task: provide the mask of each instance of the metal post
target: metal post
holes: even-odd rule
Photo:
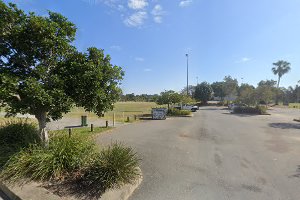
[[[122,113],[123,115],[123,123],[125,123],[125,119],[124,112]]]
[[[188,66],[189,62],[188,64],[188,54],[186,54],[187,60],[187,96],[189,96],[189,92],[188,79],[188,75],[189,71]]]
[[[95,131],[94,130],[94,127],[92,123],[91,125],[91,132]]]
[[[70,128],[69,127],[69,131],[68,134],[69,132],[69,137],[71,137],[72,133],[72,129]]]
[[[106,128],[108,128],[108,121],[106,121]]]
[[[115,111],[113,114],[113,128],[115,125]]]
[[[131,121],[130,120],[128,115],[127,118],[127,122]]]

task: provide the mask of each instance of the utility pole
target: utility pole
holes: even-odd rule
[[[189,92],[188,79],[188,71],[189,73],[188,66],[188,54],[186,54],[187,60],[187,96],[189,96]]]

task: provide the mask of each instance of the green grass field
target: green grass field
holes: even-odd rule
[[[289,103],[289,108],[295,108],[300,109],[300,103]]]
[[[99,134],[105,131],[111,130],[113,128],[111,127],[106,128],[104,127],[95,127],[93,132],[92,133],[90,127],[83,127],[81,128],[76,128],[72,129],[72,135],[75,134],[82,135],[80,136],[85,136],[89,137],[90,136],[94,136]],[[50,135],[61,134],[67,135],[69,134],[69,130],[65,129],[61,130],[50,131]]]
[[[113,116],[115,113],[115,120],[119,122],[127,121],[128,116],[131,122],[134,118],[134,115],[140,115],[149,114],[151,113],[151,109],[158,106],[156,103],[152,102],[117,102],[113,111],[106,112],[102,118],[108,120],[113,120]],[[70,113],[68,113],[63,117],[73,117],[78,118],[83,115],[87,115],[89,119],[90,118],[98,118],[98,116],[93,113],[85,112],[83,108],[73,108]]]
[[[136,116],[140,115],[151,114],[151,109],[155,107],[166,107],[157,105],[155,102],[117,102],[113,111],[106,112],[103,117],[100,118],[107,120],[113,120],[113,116],[115,113],[115,121],[122,122],[126,121],[128,116],[131,122],[132,120],[133,122],[135,114]],[[69,113],[68,113],[64,115],[64,117],[71,118],[79,118],[84,115],[88,115],[88,119],[94,119],[99,117],[95,114],[91,112],[85,112],[83,108],[74,107]],[[8,120],[18,120],[18,118],[8,118],[0,117],[0,125],[4,123]],[[37,121],[34,119],[27,119],[33,122]]]

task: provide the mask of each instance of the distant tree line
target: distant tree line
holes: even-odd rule
[[[187,87],[184,87],[179,93],[172,90],[168,90],[164,91],[159,94],[150,95],[146,94],[136,95],[134,93],[130,94],[121,95],[121,101],[133,101],[156,102],[160,105],[167,104],[165,105],[180,104],[191,104],[197,102],[205,104],[210,100],[218,100],[225,103],[232,102],[232,101],[244,103],[248,105],[267,104],[273,103],[277,104],[280,102],[284,104],[293,103],[300,103],[300,81],[294,86],[289,86],[288,88],[280,87],[280,82],[283,76],[291,70],[290,63],[286,61],[280,60],[273,64],[272,72],[278,76],[278,80],[261,80],[256,86],[245,83],[239,84],[238,80],[229,75],[224,77],[222,81],[213,82],[212,84],[205,82],[195,85],[189,85],[187,93]]]

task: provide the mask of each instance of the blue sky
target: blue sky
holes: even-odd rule
[[[79,50],[84,51],[91,46],[104,49],[106,53],[111,55],[113,64],[121,66],[126,73],[121,87],[125,93],[134,93],[138,94],[145,93],[152,94],[171,89],[179,92],[186,84],[186,59],[185,54],[189,52],[190,84],[196,84],[196,77],[201,81],[213,82],[222,80],[227,74],[241,81],[255,85],[261,80],[278,78],[271,73],[272,63],[282,59],[291,62],[292,71],[282,78],[281,85],[286,86],[295,85],[300,78],[300,0],[225,0],[94,0],[17,0],[4,2],[14,2],[22,9],[35,12],[41,15],[46,15],[48,10],[59,12],[75,23],[78,29],[75,45]]]

